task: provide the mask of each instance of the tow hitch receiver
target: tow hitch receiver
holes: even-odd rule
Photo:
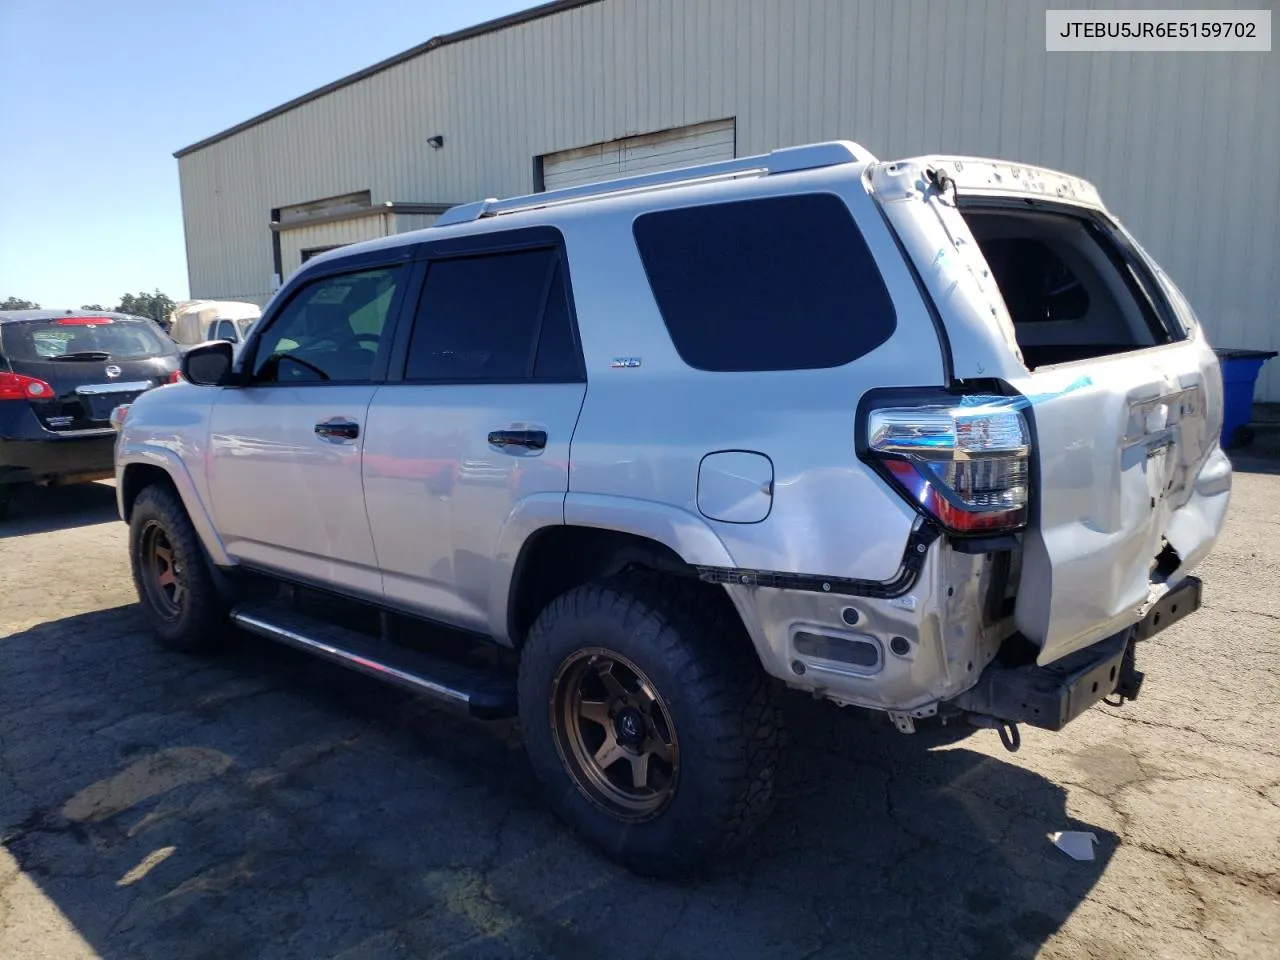
[[[1138,698],[1145,675],[1136,668],[1136,646],[1201,607],[1202,585],[1198,578],[1189,577],[1154,604],[1138,624],[1044,666],[1032,662],[1014,665],[994,659],[983,671],[974,687],[939,707],[946,717],[963,716],[974,726],[997,731],[1006,750],[1018,751],[1021,740],[1017,725],[1022,723],[1056,732],[1100,700],[1117,707]],[[913,732],[915,723],[908,713],[889,714],[901,732]]]
[[[1143,677],[1134,668],[1133,629],[1127,630],[1045,666],[1030,664],[1012,667],[995,660],[986,667],[975,686],[949,704],[972,715],[970,722],[999,729],[1006,747],[1015,750],[1019,737],[1005,728],[1021,722],[1055,732],[1098,702],[1117,691],[1123,699],[1135,699]]]

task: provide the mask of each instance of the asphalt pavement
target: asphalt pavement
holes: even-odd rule
[[[665,883],[637,879],[578,846],[541,803],[514,724],[475,722],[296,652],[242,636],[216,657],[192,658],[164,651],[151,640],[138,612],[110,484],[35,493],[0,528],[0,959],[266,958],[644,958],[1031,957],[1280,958],[1280,467],[1242,461],[1228,527],[1205,566],[1205,608],[1141,648],[1146,685],[1137,704],[1099,706],[1058,734],[1024,729],[1020,753],[1005,753],[994,732],[897,734],[888,723],[795,695],[787,701],[790,747],[777,812],[749,849],[700,881]],[[1049,832],[1085,830],[1097,836],[1093,861],[1074,861],[1049,843]]]

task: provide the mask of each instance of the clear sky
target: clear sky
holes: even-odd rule
[[[52,308],[116,304],[123,293],[160,289],[178,301],[188,294],[177,164],[173,152],[294,97],[439,35],[536,5],[537,0],[0,0],[0,301],[13,295]]]

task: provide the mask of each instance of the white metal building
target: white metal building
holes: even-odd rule
[[[435,39],[178,151],[191,296],[265,302],[278,283],[314,252],[354,241],[427,226],[450,204],[491,196],[507,196],[617,175],[761,152],[780,146],[837,138],[854,139],[884,159],[937,152],[988,155],[1063,169],[1096,182],[1108,204],[1179,282],[1220,346],[1280,349],[1280,72],[1277,53],[1045,53],[1045,7],[1198,9],[1233,6],[1213,0],[1139,2],[1008,0],[561,0]],[[1280,401],[1279,361],[1264,369],[1257,399]]]

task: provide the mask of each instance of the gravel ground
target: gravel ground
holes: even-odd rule
[[[110,485],[38,493],[0,531],[0,958],[448,958],[906,957],[1280,957],[1280,519],[1280,469],[1242,463],[1228,527],[1205,567],[1206,608],[1143,647],[1138,665],[1148,673],[1141,700],[1120,709],[1098,706],[1058,735],[1026,729],[1020,753],[1008,755],[990,730],[957,739],[897,735],[887,724],[795,696],[788,704],[791,747],[777,812],[748,853],[698,883],[664,884],[636,879],[582,850],[540,804],[513,725],[471,722],[292,651],[242,637],[215,659],[192,659],[159,650],[140,623]],[[1047,832],[1086,829],[1098,836],[1095,861],[1074,862],[1048,843]]]

